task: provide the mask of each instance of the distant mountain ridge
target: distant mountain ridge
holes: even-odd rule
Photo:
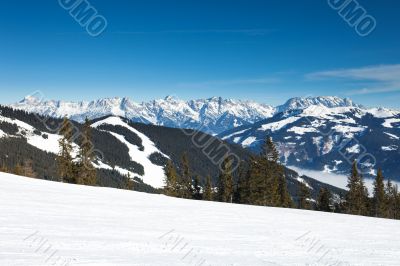
[[[172,161],[180,174],[183,167],[181,158],[183,154],[187,155],[192,175],[200,177],[203,183],[206,176],[210,175],[214,184],[217,184],[220,171],[218,163],[214,160],[222,159],[225,153],[218,148],[224,144],[229,151],[245,161],[251,156],[250,152],[238,145],[223,142],[218,138],[201,132],[189,131],[184,132],[180,129],[131,122],[127,119],[116,116],[107,116],[92,121],[92,144],[97,152],[93,165],[97,169],[98,185],[108,187],[124,188],[125,179],[128,175],[135,180],[134,186],[136,191],[155,192],[164,185],[165,177],[163,169],[168,160]],[[45,120],[34,114],[29,114],[0,105],[0,166],[5,166],[9,169],[15,169],[16,164],[21,164],[29,160],[33,161],[32,166],[37,178],[41,178],[49,180],[59,180],[56,164],[56,157],[59,152],[59,140],[61,136],[49,129],[47,125],[61,125],[62,119],[51,118]],[[288,189],[293,198],[296,199],[299,183],[306,183],[311,189],[312,198],[316,199],[319,190],[323,187],[327,188],[336,195],[343,195],[345,191],[305,176],[299,176],[296,172],[285,168],[285,175],[287,179]],[[188,132],[209,143],[205,150],[194,143]],[[77,154],[79,138],[73,144],[74,154]],[[82,125],[76,122],[72,123],[78,130],[82,130]]]
[[[309,101],[301,99],[300,101],[290,101],[285,107],[281,107],[281,111],[272,117],[258,122],[252,125],[239,127],[219,134],[221,139],[238,144],[258,152],[263,142],[267,136],[271,136],[279,148],[282,162],[289,166],[295,166],[300,168],[321,171],[328,173],[348,174],[353,161],[357,159],[360,168],[365,176],[375,175],[378,168],[382,168],[386,177],[396,180],[400,180],[400,119],[400,112],[384,108],[373,108],[369,109],[349,101],[336,101],[336,106],[329,103],[316,103],[314,99]]]
[[[66,101],[51,100],[41,101],[33,97],[28,97],[17,103],[10,105],[11,107],[29,112],[58,118],[66,116],[75,121],[82,122],[85,118],[94,119],[109,115],[123,116],[135,122],[178,128],[202,129],[201,130],[215,135],[234,128],[252,124],[265,119],[270,118],[278,113],[304,109],[310,106],[322,106],[330,108],[337,107],[361,107],[350,100],[332,96],[322,97],[292,98],[284,104],[276,107],[266,104],[258,103],[254,101],[248,101],[225,99],[218,97],[185,101],[169,96],[163,99],[139,103],[133,101],[129,98],[106,98],[93,101],[72,102]]]

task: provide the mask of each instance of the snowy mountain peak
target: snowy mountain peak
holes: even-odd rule
[[[18,103],[25,104],[35,104],[40,102],[40,99],[36,98],[38,97],[32,96],[25,96],[27,97],[23,97],[25,98],[23,99]]]
[[[285,112],[295,110],[302,110],[306,109],[311,106],[320,106],[328,108],[345,107],[356,107],[360,108],[363,106],[355,104],[351,99],[346,98],[342,98],[334,96],[321,96],[317,97],[305,97],[307,98],[298,97],[290,99],[283,105],[277,107],[277,112]]]

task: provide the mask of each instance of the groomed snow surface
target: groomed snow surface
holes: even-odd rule
[[[400,249],[400,221],[389,220],[296,210],[238,205],[177,199],[164,196],[105,188],[88,187],[50,182],[0,173],[0,265],[94,265],[98,266],[107,265],[245,265],[253,266],[270,265],[399,265]]]

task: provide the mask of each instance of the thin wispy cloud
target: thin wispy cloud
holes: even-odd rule
[[[172,30],[150,31],[119,31],[113,32],[114,34],[131,35],[135,35],[156,34],[238,34],[252,36],[262,36],[267,35],[276,31],[275,29],[189,29],[181,30]]]
[[[279,78],[267,77],[268,78],[246,79],[241,79],[223,80],[204,81],[202,82],[184,83],[180,83],[179,82],[178,87],[192,88],[203,88],[224,87],[228,86],[249,85],[258,85],[275,84],[280,82],[281,80]]]
[[[364,94],[369,94],[391,92],[400,91],[400,64],[396,64],[394,65],[384,65],[372,66],[357,68],[334,70],[317,72],[311,73],[306,75],[307,80],[341,80],[363,82],[363,83],[367,82],[371,85],[358,89],[349,91],[347,94],[351,95]]]

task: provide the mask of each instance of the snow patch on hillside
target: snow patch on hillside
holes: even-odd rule
[[[61,138],[61,136],[56,134],[44,133],[35,132],[35,128],[28,124],[22,121],[15,119],[11,119],[7,117],[0,116],[0,121],[5,122],[16,125],[19,130],[18,135],[27,139],[27,143],[43,151],[55,154],[59,154],[59,141]],[[73,147],[73,151],[71,155],[75,158],[78,153],[79,147],[74,142],[72,146]]]
[[[149,156],[154,153],[161,153],[164,157],[169,158],[167,155],[163,154],[149,138],[145,135],[127,124],[119,117],[109,117],[105,119],[97,122],[92,125],[92,127],[96,128],[104,124],[112,125],[117,126],[121,126],[126,128],[141,138],[144,150],[140,150],[138,146],[132,144],[126,140],[124,136],[113,132],[108,132],[128,147],[131,160],[136,162],[140,164],[144,167],[144,175],[140,177],[142,178],[144,183],[148,184],[156,188],[160,188],[164,186],[164,176],[165,178],[164,170],[162,166],[155,165],[150,161]],[[118,172],[127,174],[129,171],[125,170],[121,168]]]
[[[242,142],[242,144],[244,147],[248,147],[252,145],[257,139],[256,137],[248,137],[247,139]]]
[[[384,151],[396,151],[398,150],[398,146],[396,145],[393,145],[389,146],[383,146],[382,149]]]
[[[385,134],[392,138],[393,139],[399,140],[400,138],[400,137],[399,137],[395,135],[390,133],[384,132],[384,134]]]
[[[292,123],[293,123],[300,119],[300,117],[288,117],[290,118],[283,119],[283,120],[271,123],[262,125],[260,129],[264,131],[269,130],[273,131],[272,132],[280,130],[285,127]]]
[[[304,135],[306,133],[311,133],[316,132],[318,131],[314,128],[308,127],[293,127],[290,129],[286,131],[290,132],[294,132],[296,134],[300,135]]]
[[[400,119],[396,118],[392,118],[390,119],[386,119],[384,123],[383,124],[384,127],[389,128],[393,128],[393,125],[392,124],[396,123],[400,123]]]

